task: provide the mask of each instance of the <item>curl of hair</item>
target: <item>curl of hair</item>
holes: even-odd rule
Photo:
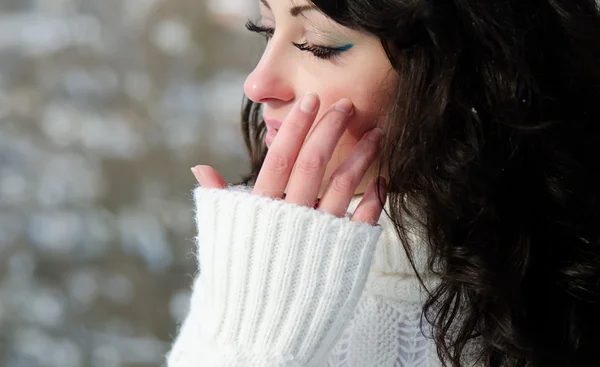
[[[419,217],[427,233],[431,270],[442,279],[439,286],[431,290],[423,314],[431,325],[438,352],[445,366],[463,366],[471,342],[477,343],[477,358],[485,366],[585,366],[600,362],[600,14],[595,0],[312,0],[322,12],[340,24],[378,36],[400,78],[382,148],[380,169],[385,166],[389,175],[389,214],[412,262],[412,249],[405,224]],[[260,106],[247,100],[242,125],[252,163],[252,173],[244,179],[244,184],[255,179],[265,158],[264,123],[260,118]]]

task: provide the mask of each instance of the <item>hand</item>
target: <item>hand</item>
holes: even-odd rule
[[[270,147],[253,189],[252,194],[285,199],[286,201],[300,205],[313,206],[317,199],[324,176],[326,167],[340,138],[346,129],[348,121],[353,112],[353,106],[350,100],[342,99],[324,115],[308,138],[306,138],[319,109],[319,100],[316,94],[309,93],[300,102],[296,104],[286,118],[274,141]],[[353,195],[368,169],[376,158],[382,133],[380,129],[373,129],[365,134],[356,146],[350,156],[333,172],[331,179],[315,209],[340,217],[345,215]],[[377,178],[369,183],[362,199],[350,220],[374,224],[378,222],[382,209],[376,190]],[[219,173],[211,166],[196,166],[192,170],[201,186],[208,188],[226,188],[227,184]],[[385,203],[386,191],[383,181],[380,187],[381,202]]]

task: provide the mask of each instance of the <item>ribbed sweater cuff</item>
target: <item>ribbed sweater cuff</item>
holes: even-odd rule
[[[196,205],[198,276],[195,281],[190,312],[170,353],[169,367],[207,366],[312,366],[322,363],[352,315],[364,287],[377,241],[382,231],[381,227],[350,221],[349,215],[341,218],[309,208],[236,190],[206,189],[199,187],[193,192]]]

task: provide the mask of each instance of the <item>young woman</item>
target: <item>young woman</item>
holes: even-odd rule
[[[600,14],[595,0],[313,0],[260,0],[261,20],[247,23],[248,29],[265,35],[268,41],[263,57],[244,85],[248,100],[242,125],[254,168],[242,185],[228,185],[212,167],[198,166],[193,170],[201,186],[195,189],[199,273],[195,281],[190,310],[168,357],[169,367],[218,366],[591,366],[600,364]]]

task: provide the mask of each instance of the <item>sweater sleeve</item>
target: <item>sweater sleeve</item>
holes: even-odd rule
[[[346,325],[350,321],[365,284],[377,241],[382,231],[380,226],[350,221],[349,214],[342,218],[307,207],[231,189],[205,189],[199,186],[194,192],[197,232],[196,253],[199,270],[194,282],[189,312],[167,357],[167,367],[266,366],[281,367],[322,365]]]

